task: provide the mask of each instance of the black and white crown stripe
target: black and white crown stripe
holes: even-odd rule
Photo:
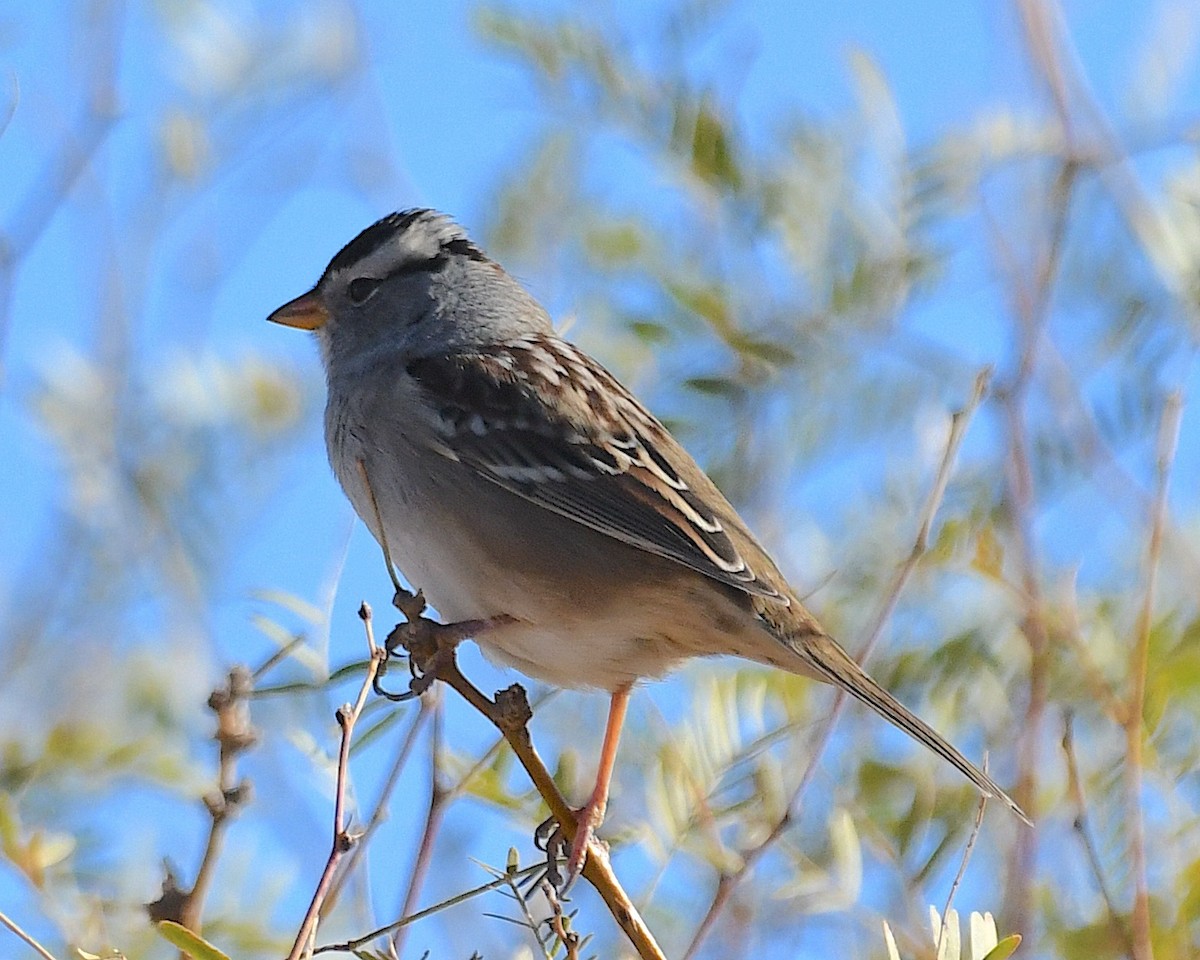
[[[478,260],[487,259],[479,247],[472,242],[464,229],[446,214],[423,208],[415,208],[390,214],[363,230],[335,256],[326,269],[326,277],[352,270],[355,275],[383,278],[400,270],[412,268],[415,256],[430,266],[450,254],[461,255]],[[423,257],[416,247],[406,251],[401,244],[405,234],[421,230],[423,243],[428,249]]]

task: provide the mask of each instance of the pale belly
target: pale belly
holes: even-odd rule
[[[660,676],[688,657],[729,653],[760,660],[787,659],[787,652],[752,621],[741,597],[680,565],[623,544],[466,473],[467,468],[454,464],[409,462],[403,472],[373,464],[370,449],[343,446],[341,460],[331,457],[338,477],[361,518],[380,540],[379,524],[357,462],[363,460],[382,516],[383,534],[393,561],[413,588],[420,588],[445,623],[506,615],[515,619],[512,623],[483,632],[475,639],[485,654],[532,677],[560,686],[614,690],[642,678]]]

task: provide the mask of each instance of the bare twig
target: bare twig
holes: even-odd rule
[[[1068,780],[1068,793],[1075,808],[1073,827],[1081,841],[1100,894],[1106,906],[1108,922],[1116,938],[1122,942],[1127,956],[1133,956],[1133,946],[1128,929],[1117,909],[1108,887],[1099,855],[1092,837],[1086,803],[1074,749],[1072,714],[1067,713],[1064,719],[1064,730],[1061,742],[1067,764]]]
[[[47,949],[4,913],[0,911],[0,922],[45,960],[57,960]]]
[[[299,960],[314,935],[321,911],[332,885],[339,862],[358,839],[345,828],[345,807],[348,777],[350,747],[354,726],[361,713],[387,651],[375,643],[370,606],[363,602],[358,613],[363,622],[370,656],[367,672],[354,704],[344,704],[336,713],[341,732],[337,773],[332,848],[287,960]]]
[[[399,915],[407,916],[414,907],[431,864],[435,840],[442,824],[449,797],[449,791],[443,783],[443,702],[439,690],[434,688],[422,699],[431,701],[430,772],[430,799],[420,841]],[[393,952],[401,956],[408,927],[397,928],[392,937]]]
[[[237,757],[257,742],[257,735],[250,724],[247,701],[252,685],[251,675],[244,667],[234,666],[229,672],[226,685],[213,693],[209,700],[209,707],[217,714],[217,730],[215,737],[219,745],[218,790],[204,799],[211,819],[209,838],[191,891],[186,896],[180,918],[181,924],[196,933],[200,933],[203,904],[214,875],[226,831],[232,817],[249,799],[249,785],[245,781],[235,782]]]
[[[1093,699],[1104,711],[1109,718],[1119,724],[1124,721],[1125,707],[1097,665],[1084,641],[1080,626],[1074,584],[1072,582],[1069,593],[1064,603],[1066,624],[1059,630],[1055,630],[1053,635],[1056,640],[1065,639],[1074,650]]]
[[[965,846],[959,868],[951,885],[942,913],[942,920],[935,946],[935,956],[940,954],[942,942],[945,935],[948,918],[955,896],[964,876],[976,842],[980,832],[987,803],[987,796],[980,794],[976,814],[972,828]],[[985,753],[982,766],[983,772],[988,773],[987,757]]]
[[[984,368],[976,377],[972,393],[964,407],[953,414],[945,450],[932,486],[920,515],[921,519],[909,554],[901,565],[871,624],[858,661],[864,663],[875,648],[899,600],[900,596],[926,549],[933,522],[946,490],[950,474],[967,427],[987,391],[991,373],[990,368]],[[808,763],[781,816],[762,841],[741,854],[741,862],[736,870],[721,875],[709,905],[684,955],[684,960],[695,956],[734,892],[765,852],[777,842],[792,822],[799,800],[814,778],[820,758],[832,735],[833,728],[846,702],[846,694],[838,689],[831,708],[817,734]]]
[[[1130,670],[1134,681],[1125,718],[1127,756],[1125,767],[1130,838],[1129,851],[1135,890],[1131,921],[1134,960],[1151,960],[1153,955],[1143,812],[1141,796],[1143,765],[1144,714],[1150,640],[1154,603],[1167,511],[1167,495],[1170,473],[1176,452],[1182,413],[1182,395],[1174,391],[1167,398],[1161,420],[1156,453],[1156,488],[1147,553],[1145,589],[1135,631],[1135,647],[1131,654]]]
[[[356,843],[342,864],[326,898],[326,908],[332,908],[345,884],[354,872],[369,846],[371,838],[386,819],[388,802],[410,757],[420,732],[431,713],[429,700],[422,698],[420,707],[402,741],[387,777],[381,789],[372,812]]]
[[[1019,735],[1017,755],[1018,775],[1012,798],[1024,809],[1035,815],[1037,779],[1037,754],[1043,718],[1049,698],[1049,627],[1032,529],[1036,502],[1025,404],[1033,378],[1053,290],[1061,262],[1078,165],[1068,153],[1063,160],[1049,191],[1051,215],[1046,242],[1031,282],[1022,283],[1013,269],[1014,282],[1011,292],[1017,332],[1017,357],[1011,378],[1000,393],[1008,440],[1006,471],[1007,495],[1024,607],[1020,628],[1030,650],[1029,695]],[[1012,848],[1008,873],[1007,910],[1017,931],[1026,931],[1032,877],[1038,836],[1036,828],[1019,831]],[[1043,43],[1045,36],[1032,37],[1031,43]],[[1036,60],[1046,54],[1039,51]]]
[[[170,920],[179,923],[197,934],[201,932],[204,902],[212,883],[228,827],[233,817],[250,798],[250,787],[247,781],[237,781],[236,759],[257,742],[257,735],[250,723],[248,700],[252,690],[252,675],[247,668],[237,665],[230,669],[224,685],[213,691],[207,704],[217,717],[215,737],[219,747],[219,753],[216,789],[203,798],[210,820],[208,836],[191,890],[181,889],[172,869],[167,866],[160,898],[145,906],[152,921]]]
[[[425,909],[350,940],[318,946],[312,951],[313,955],[334,952],[354,952],[381,937],[389,934],[401,927],[409,925],[481,895],[510,885],[512,880],[535,875],[545,870],[544,864],[537,864],[523,869],[511,874],[506,874]]]

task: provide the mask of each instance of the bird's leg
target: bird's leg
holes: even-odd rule
[[[567,862],[567,888],[572,884],[581,871],[595,832],[604,819],[620,736],[625,717],[631,686],[627,684],[612,693],[606,727],[601,749],[595,786],[588,800],[583,807],[576,812],[576,826]]]

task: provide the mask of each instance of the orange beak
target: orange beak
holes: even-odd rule
[[[323,327],[329,319],[329,313],[314,290],[284,304],[268,316],[269,321],[296,328],[313,331]]]

